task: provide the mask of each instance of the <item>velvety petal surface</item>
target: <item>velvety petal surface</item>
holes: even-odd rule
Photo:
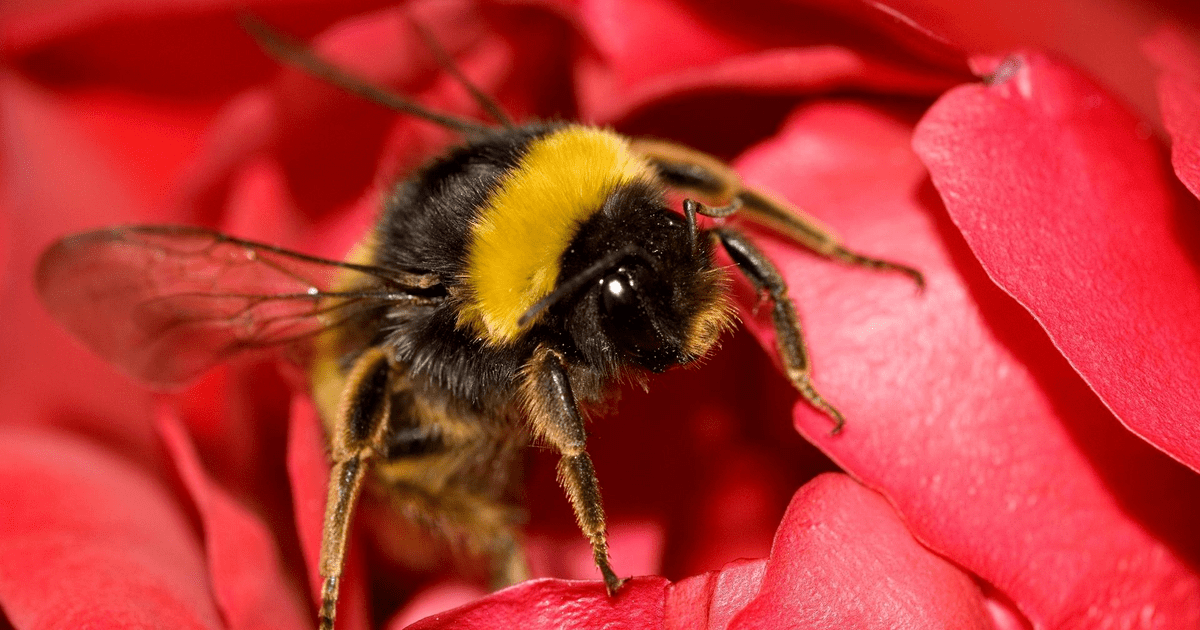
[[[1080,374],[1128,428],[1200,471],[1200,371],[1200,281],[1200,215],[1194,198],[1178,194],[1168,167],[1147,131],[1111,97],[1073,70],[1037,55],[1020,55],[1013,75],[995,85],[963,86],[945,95],[924,117],[913,140],[953,218],[992,278],[1031,312]]]
[[[736,560],[727,564],[719,571],[711,571],[686,578],[668,586],[665,604],[664,626],[666,630],[702,629],[707,630],[725,630],[734,616],[750,602],[760,590],[767,563],[766,558]]]
[[[185,3],[159,2],[152,0],[106,0],[99,2],[8,2],[0,10],[0,50],[14,65],[48,83],[76,86],[101,86],[174,99],[203,100],[226,97],[274,72],[275,64],[262,56],[237,22],[238,13],[249,12],[300,36],[310,36],[337,19],[389,3],[378,0],[359,0],[335,3],[305,2],[230,2],[226,0],[199,0]]]
[[[671,584],[660,578],[635,578],[625,585],[619,597],[611,600],[603,595],[603,584],[596,580],[582,582],[554,579],[533,580],[490,595],[476,595],[455,609],[438,612],[411,624],[397,622],[426,605],[452,602],[468,592],[454,588],[439,588],[417,598],[406,612],[388,626],[393,629],[406,628],[492,628],[499,624],[517,623],[532,630],[540,628],[662,628],[666,630],[725,630],[733,617],[758,593],[766,568],[766,559],[733,561],[718,571],[709,571]]]
[[[1192,0],[1154,0],[1146,2],[1129,2],[1109,0],[1024,0],[959,2],[955,0],[885,0],[866,3],[886,6],[955,45],[967,55],[999,54],[1016,49],[1037,49],[1066,60],[1100,81],[1148,120],[1156,119],[1153,66],[1141,53],[1142,41],[1167,20],[1175,19],[1194,26],[1200,17]]]
[[[409,626],[410,630],[456,629],[469,630],[501,627],[574,629],[609,628],[613,630],[661,628],[663,623],[663,601],[667,581],[659,577],[634,578],[625,584],[617,598],[609,598],[601,582],[573,582],[545,579],[527,581],[456,609],[432,616]]]
[[[780,525],[758,594],[731,621],[729,629],[808,627],[868,628],[944,628],[989,630],[993,627],[978,587],[967,574],[917,543],[887,501],[843,474],[825,474],[804,485],[795,495]]]
[[[273,536],[262,520],[241,505],[208,475],[183,424],[165,409],[159,416],[158,429],[203,525],[207,565],[213,591],[227,628],[231,630],[298,630],[310,626],[312,622],[304,608],[296,586],[285,576]]]
[[[737,5],[689,3],[678,0],[590,0],[581,4],[580,15],[590,45],[575,66],[581,119],[602,122],[617,119],[651,103],[691,92],[735,89],[744,93],[767,92],[808,93],[846,89],[910,95],[939,93],[963,77],[955,71],[919,60],[899,45],[864,25],[804,4],[776,3]]]
[[[203,550],[189,519],[166,485],[135,466],[80,438],[42,429],[16,429],[4,428],[0,442],[0,545],[0,604],[13,626],[22,630],[78,629],[85,628],[123,630],[148,628],[215,629],[224,627],[209,590]]]
[[[1198,555],[1192,532],[1200,523],[1192,509],[1200,493],[1195,476],[1124,430],[1074,371],[1030,316],[991,282],[948,217],[909,143],[913,114],[883,111],[851,103],[825,102],[799,110],[777,137],[747,153],[736,163],[746,178],[792,199],[843,234],[847,243],[861,251],[914,265],[925,273],[929,288],[919,295],[904,277],[841,266],[814,258],[764,234],[762,248],[781,266],[806,327],[816,387],[847,416],[843,434],[831,437],[829,419],[802,403],[795,410],[796,426],[851,474],[882,493],[897,507],[917,539],[999,589],[1037,626],[1056,627],[1149,620],[1168,628],[1200,624],[1200,580],[1195,569]],[[770,348],[773,334],[763,313],[745,316],[747,324]]]
[[[485,628],[514,624],[529,628],[583,628],[588,627],[694,629],[824,627],[889,628],[904,627],[993,628],[983,597],[971,577],[917,543],[887,501],[844,475],[830,474],[818,477],[797,491],[778,529],[769,559],[736,561],[721,568],[666,585],[660,578],[637,578],[627,584],[616,599],[603,599],[602,584],[549,580],[527,582],[413,624],[410,628]]]
[[[1200,116],[1196,116],[1200,109],[1200,50],[1196,43],[1185,38],[1175,26],[1164,26],[1143,42],[1145,54],[1158,66],[1157,91],[1160,111],[1171,141],[1171,160],[1176,174],[1194,195],[1200,197]]]

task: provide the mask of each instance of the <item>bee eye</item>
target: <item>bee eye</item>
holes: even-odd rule
[[[666,346],[654,326],[653,315],[646,307],[641,292],[649,289],[642,280],[646,269],[621,267],[601,279],[602,302],[606,327],[610,336],[617,345],[639,358],[650,369],[655,370],[667,367],[657,365]]]
[[[636,299],[632,282],[622,269],[603,278],[602,283],[602,291],[605,311],[611,316],[617,316],[636,308]]]

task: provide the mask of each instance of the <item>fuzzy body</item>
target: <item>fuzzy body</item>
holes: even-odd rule
[[[375,488],[415,520],[436,529],[462,532],[475,551],[493,554],[512,537],[502,532],[513,523],[519,453],[531,433],[542,433],[545,413],[534,380],[535,354],[560,356],[575,399],[568,402],[585,406],[603,401],[614,379],[629,372],[658,371],[702,357],[729,321],[723,273],[714,268],[711,241],[691,235],[682,216],[666,207],[664,188],[648,163],[630,150],[626,139],[609,131],[579,125],[535,124],[479,136],[437,158],[391,191],[376,228],[351,260],[386,269],[418,269],[437,275],[441,285],[430,290],[445,297],[437,305],[379,305],[351,325],[337,327],[319,347],[313,370],[315,395],[330,431],[338,412],[336,400],[354,361],[369,348],[384,348],[396,373],[382,459],[375,464]],[[637,320],[653,319],[653,326],[639,328],[614,319],[600,288],[607,276],[597,277],[547,309],[526,327],[518,326],[519,316],[558,287],[623,246],[639,253],[619,268],[647,299],[631,311]],[[628,345],[653,348],[631,354]]]

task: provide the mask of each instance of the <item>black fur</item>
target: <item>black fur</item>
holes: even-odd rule
[[[570,335],[579,359],[610,377],[622,367],[632,365],[658,372],[686,360],[683,349],[688,322],[702,306],[693,285],[701,281],[700,275],[713,266],[711,246],[706,241],[694,248],[684,218],[666,207],[663,191],[658,186],[645,183],[621,187],[609,197],[604,207],[584,224],[563,257],[560,277],[567,278],[606,253],[629,243],[639,246],[650,257],[632,256],[621,265],[644,280],[638,290],[644,322],[615,321],[605,313],[601,283],[593,285],[576,299],[555,309],[559,323]],[[661,345],[655,351],[638,354],[620,343],[622,331],[637,325],[649,326]]]
[[[470,228],[505,174],[516,167],[525,154],[529,142],[553,130],[557,126],[549,124],[536,124],[519,128],[502,130],[475,138],[437,158],[415,174],[397,185],[385,203],[376,234],[377,241],[376,264],[386,268],[418,268],[438,274],[449,288],[457,285],[466,263],[465,256]]]
[[[391,459],[442,452],[447,448],[441,432],[437,425],[423,424],[414,421],[415,396],[412,391],[402,391],[394,396],[392,415],[389,428],[385,436],[386,458]]]
[[[388,421],[384,413],[387,408],[388,397],[391,393],[389,385],[390,369],[388,362],[378,353],[374,357],[379,357],[359,379],[351,384],[355,390],[350,399],[353,403],[347,413],[346,432],[345,440],[351,449],[358,449],[369,441],[382,422]]]
[[[536,124],[480,136],[434,160],[413,176],[397,185],[385,204],[376,235],[375,265],[387,268],[421,268],[437,274],[448,292],[458,288],[465,273],[468,240],[472,224],[505,175],[519,164],[530,141],[554,130],[555,124]],[[534,344],[521,342],[511,347],[495,348],[478,341],[472,332],[457,327],[458,301],[450,300],[437,309],[398,308],[387,314],[381,328],[400,363],[408,364],[413,375],[423,377],[480,412],[497,404],[496,392],[510,386],[512,378],[530,356]]]
[[[710,243],[693,243],[682,216],[667,209],[662,188],[652,181],[620,187],[599,211],[583,224],[560,262],[560,284],[613,250],[633,242],[642,251],[618,266],[639,278],[640,312],[645,313],[656,348],[651,352],[634,352],[620,333],[632,322],[614,322],[605,312],[599,280],[551,307],[531,330],[509,345],[495,348],[456,323],[462,300],[453,296],[463,281],[470,228],[507,172],[517,167],[531,141],[558,128],[553,124],[535,124],[485,135],[447,153],[395,188],[386,205],[378,229],[374,264],[387,268],[415,268],[437,273],[451,297],[435,308],[397,307],[382,315],[381,327],[387,344],[412,376],[446,392],[481,413],[511,401],[522,369],[540,344],[555,349],[578,368],[598,373],[594,382],[606,382],[628,366],[658,371],[687,360],[682,351],[687,324],[707,294],[694,288],[702,272],[713,267]],[[603,393],[586,386],[578,393],[582,399],[597,399]]]

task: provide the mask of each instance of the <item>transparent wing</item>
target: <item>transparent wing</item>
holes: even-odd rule
[[[414,270],[390,270],[323,259],[239,239],[201,228],[177,226],[132,226],[104,229],[66,237],[49,248],[40,259],[36,286],[45,305],[55,318],[102,357],[132,375],[158,387],[180,386],[238,352],[293,342],[343,324],[372,309],[387,305],[408,304],[415,306],[439,304],[444,294],[435,275]],[[336,292],[323,289],[337,285]]]

